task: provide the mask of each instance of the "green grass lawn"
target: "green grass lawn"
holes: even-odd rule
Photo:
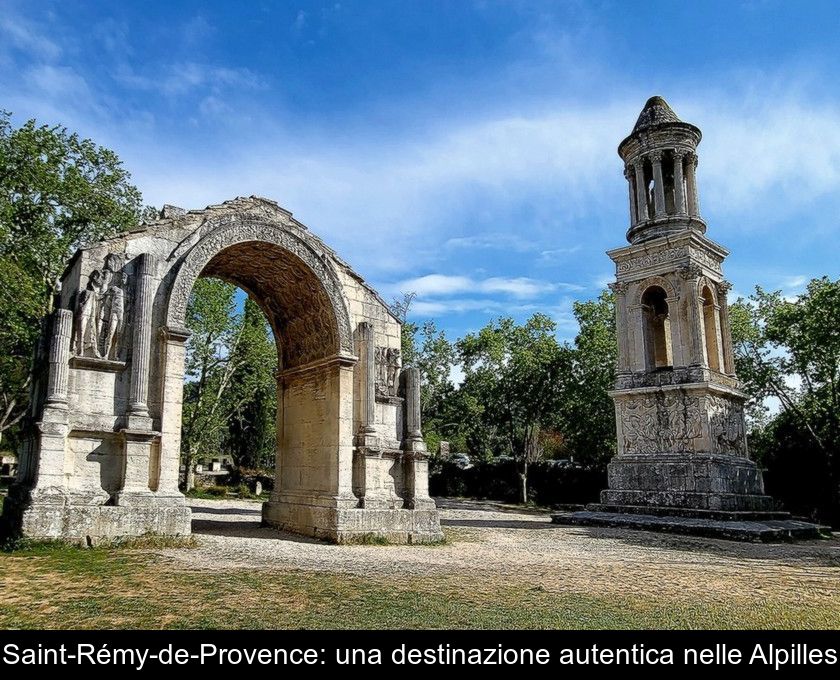
[[[145,546],[85,549],[61,545],[38,545],[0,555],[0,628],[517,628],[840,628],[840,601],[817,606],[806,601],[792,603],[758,599],[749,606],[713,602],[624,597],[600,597],[583,593],[551,592],[525,584],[500,581],[491,585],[462,573],[435,577],[389,579],[298,571],[190,571],[174,565]]]

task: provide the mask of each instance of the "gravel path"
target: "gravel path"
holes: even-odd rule
[[[547,514],[474,501],[439,500],[442,522],[450,540],[442,546],[386,546],[364,545],[337,546],[261,527],[259,502],[191,500],[194,532],[200,539],[196,550],[163,550],[163,555],[175,565],[206,570],[253,569],[284,570],[294,569],[324,571],[391,578],[432,577],[455,584],[469,578],[471,588],[492,590],[501,581],[518,581],[553,591],[572,591],[596,594],[653,594],[680,597],[695,595],[732,602],[733,597],[779,596],[796,600],[840,598],[840,539],[810,541],[791,544],[752,544],[615,529],[553,526]]]

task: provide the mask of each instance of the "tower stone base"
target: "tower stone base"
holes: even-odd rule
[[[601,503],[605,505],[660,506],[706,510],[747,511],[770,511],[775,508],[772,498],[764,494],[762,475],[756,464],[745,457],[722,454],[705,454],[668,453],[652,455],[625,455],[616,457],[608,466],[608,489],[601,492]]]
[[[811,523],[791,519],[790,514],[780,510],[772,498],[765,494],[761,469],[747,457],[743,410],[744,395],[731,386],[708,382],[689,382],[656,386],[634,385],[611,393],[616,403],[619,452],[608,465],[608,488],[600,493],[600,502],[588,505],[585,511],[553,514],[552,519],[555,524],[635,529],[749,541],[777,541],[820,537],[825,528]],[[669,372],[654,375],[659,379],[675,377]]]

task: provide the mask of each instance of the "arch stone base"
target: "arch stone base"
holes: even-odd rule
[[[438,512],[434,507],[427,509],[365,509],[345,507],[328,507],[288,501],[269,501],[263,504],[263,525],[338,543],[358,543],[375,536],[391,543],[420,543],[439,542],[444,538],[440,528]]]
[[[154,496],[146,507],[130,506],[79,505],[76,497],[62,494],[41,495],[29,498],[19,492],[19,487],[6,501],[3,515],[4,533],[22,535],[35,540],[68,540],[92,545],[148,535],[176,537],[189,536],[191,532],[191,511],[186,505],[182,496],[179,502],[172,503]]]

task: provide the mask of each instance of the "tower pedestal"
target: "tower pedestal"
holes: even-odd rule
[[[616,457],[608,466],[608,489],[601,492],[600,500],[603,505],[620,506],[661,506],[686,509],[738,511],[770,511],[774,509],[772,498],[764,494],[761,473],[756,464],[750,460],[730,455],[706,454],[667,453],[654,456],[632,455]]]
[[[698,372],[662,369],[654,373],[660,386],[648,386],[652,381],[648,376],[626,377],[621,381],[629,387],[613,391],[611,395],[615,401],[619,452],[608,466],[608,489],[601,493],[601,504],[615,506],[651,506],[701,510],[752,511],[769,511],[774,509],[772,499],[765,495],[761,472],[756,464],[747,457],[743,407],[746,395],[733,387],[721,384],[725,378],[710,371],[700,372],[711,380],[700,382],[679,382],[694,377]]]

